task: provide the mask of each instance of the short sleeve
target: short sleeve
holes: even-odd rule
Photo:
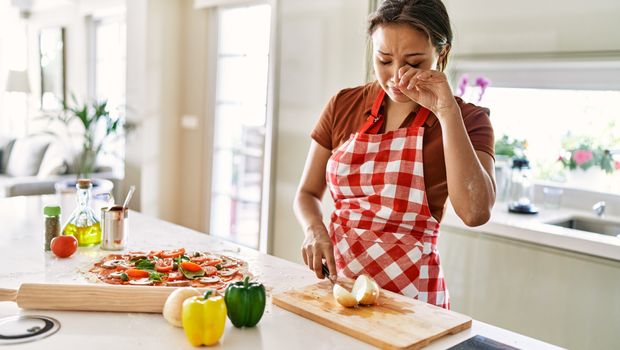
[[[464,123],[473,147],[477,151],[482,151],[489,154],[491,157],[495,158],[494,153],[494,133],[490,118],[490,113],[489,109],[479,107],[474,109],[471,113],[464,117]]]
[[[333,138],[334,128],[335,108],[336,100],[337,95],[334,95],[329,101],[325,107],[318,121],[315,126],[310,135],[312,139],[328,150],[332,150],[333,148],[332,142]]]

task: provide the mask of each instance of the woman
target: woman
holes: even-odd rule
[[[444,73],[451,47],[452,34],[446,9],[440,0],[385,0],[370,18],[368,31],[372,40],[374,73],[377,81],[359,87],[342,90],[330,100],[311,136],[313,140],[295,201],[296,215],[305,232],[302,253],[304,261],[319,278],[323,278],[322,265],[324,260],[332,279],[339,273],[351,278],[368,273],[383,288],[404,294],[449,309],[449,299],[436,247],[439,227],[448,195],[458,216],[469,226],[478,226],[488,221],[495,198],[493,132],[487,109],[464,103],[461,99],[454,97]],[[328,230],[323,223],[320,202],[327,185],[335,203]]]

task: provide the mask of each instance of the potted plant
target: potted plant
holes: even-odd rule
[[[108,152],[107,146],[135,128],[135,124],[124,121],[123,115],[113,116],[109,113],[107,100],[78,103],[77,99],[72,94],[72,104],[63,101],[63,108],[59,114],[45,116],[51,124],[60,123],[66,133],[65,138],[57,131],[50,131],[46,132],[62,139],[69,144],[69,148],[72,148],[75,136],[79,137],[78,151],[73,150],[73,158],[72,171],[80,178],[89,178],[96,170],[98,157],[103,153]]]
[[[613,174],[616,170],[620,170],[620,162],[614,159],[613,154],[608,147],[604,146],[593,137],[567,134],[563,139],[562,144],[562,150],[557,159],[568,172],[567,180],[571,185],[579,187],[588,187],[606,182],[605,175]]]

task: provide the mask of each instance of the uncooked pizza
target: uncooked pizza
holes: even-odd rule
[[[145,251],[130,252],[126,254],[110,254],[94,264],[89,271],[97,276],[99,280],[105,283],[119,285],[144,285],[177,287],[188,286],[200,288],[211,288],[219,290],[223,290],[231,283],[242,280],[249,274],[247,270],[247,263],[239,259],[220,254],[198,251],[189,253],[183,248],[173,250]]]

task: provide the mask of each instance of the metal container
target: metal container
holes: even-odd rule
[[[118,205],[116,206],[101,208],[101,220],[102,236],[101,249],[106,250],[121,250],[126,249],[128,232],[128,209]]]

